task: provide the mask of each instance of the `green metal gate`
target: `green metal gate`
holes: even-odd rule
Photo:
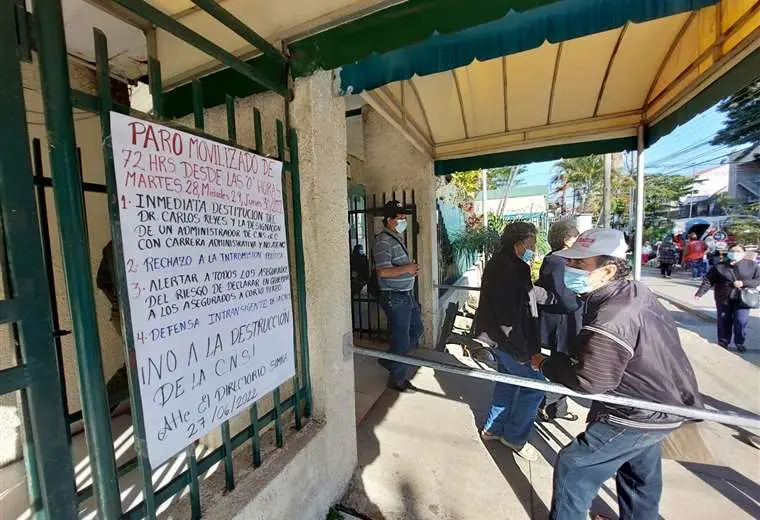
[[[112,99],[106,35],[96,29],[93,36],[96,56],[97,96],[70,88],[66,48],[60,0],[33,0],[33,14],[27,13],[24,0],[0,0],[0,113],[3,120],[0,153],[0,268],[0,326],[11,323],[20,363],[0,371],[0,395],[20,390],[22,399],[25,461],[33,517],[59,519],[76,518],[81,503],[94,495],[98,518],[155,518],[158,507],[188,487],[192,518],[201,518],[202,509],[199,476],[222,461],[227,491],[235,487],[232,452],[250,442],[251,465],[262,465],[261,430],[272,426],[277,447],[283,447],[286,427],[285,413],[292,412],[292,426],[298,431],[312,410],[305,290],[305,266],[302,240],[297,132],[277,120],[278,159],[283,162],[283,192],[291,266],[296,338],[296,376],[272,393],[272,409],[260,411],[255,403],[250,409],[249,426],[233,436],[228,422],[221,426],[222,445],[198,458],[192,445],[185,451],[186,468],[157,490],[147,458],[140,403],[134,394],[131,401],[137,457],[117,466],[111,430],[95,304],[85,212],[84,193],[98,193],[107,196],[115,249],[120,255],[118,212],[110,140],[110,110],[180,128],[219,142],[245,148],[236,143],[236,99],[227,95],[227,140],[203,133],[203,94],[200,80],[193,81],[194,130],[163,120],[163,97],[159,61],[150,57],[149,77],[154,109],[153,115],[138,113]],[[212,0],[197,0],[198,6],[277,60],[282,74],[274,79],[235,57],[141,0],[115,0],[115,3],[189,43],[265,87],[282,95],[287,117],[289,96],[289,60]],[[60,337],[70,332],[59,330],[44,190],[53,192],[66,283],[83,412],[68,413]],[[73,108],[90,112],[100,117],[106,184],[83,183],[77,152]],[[39,69],[51,176],[43,175],[40,142],[34,141],[30,150],[20,61],[33,62]],[[85,428],[93,484],[76,485],[71,450],[71,424],[81,419]],[[136,470],[141,476],[143,499],[128,511],[122,507],[118,478]],[[263,154],[261,115],[254,109],[255,148],[247,150]],[[121,266],[117,273],[122,288],[126,277]],[[126,360],[132,358],[131,340],[127,340]]]

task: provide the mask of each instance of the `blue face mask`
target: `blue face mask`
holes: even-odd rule
[[[404,219],[400,220],[397,220],[396,225],[396,232],[400,234],[404,233],[406,231],[407,227],[407,221]]]
[[[521,260],[528,264],[532,261],[534,256],[534,252],[530,249],[526,249],[522,256],[521,255]]]
[[[566,267],[564,274],[564,283],[568,289],[578,294],[583,294],[591,292],[593,289],[590,284],[589,279],[589,273],[580,269],[570,267]]]
[[[728,259],[732,262],[736,262],[742,260],[746,254],[742,252],[729,252],[727,255]]]

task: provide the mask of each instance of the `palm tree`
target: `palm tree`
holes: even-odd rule
[[[575,196],[579,196],[580,211],[592,211],[592,195],[603,182],[604,162],[602,155],[590,155],[581,157],[562,159],[554,166],[557,172],[551,182],[557,186],[556,192],[562,194],[564,207],[564,197],[567,189],[572,188]]]

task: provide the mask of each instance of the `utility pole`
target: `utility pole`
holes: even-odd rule
[[[696,176],[696,167],[693,167],[692,172],[692,185],[690,194],[689,199],[689,218],[691,219],[693,215],[693,210],[694,192]]]
[[[606,153],[604,156],[604,175],[603,198],[603,210],[602,227],[609,228],[611,221],[611,180],[612,158],[611,153]]]
[[[482,200],[483,224],[486,228],[488,225],[487,194],[487,169],[481,170],[482,192]]]

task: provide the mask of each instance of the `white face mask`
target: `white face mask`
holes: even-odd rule
[[[397,233],[402,234],[406,231],[407,227],[407,223],[406,219],[399,219],[401,220],[397,220],[395,229]]]

